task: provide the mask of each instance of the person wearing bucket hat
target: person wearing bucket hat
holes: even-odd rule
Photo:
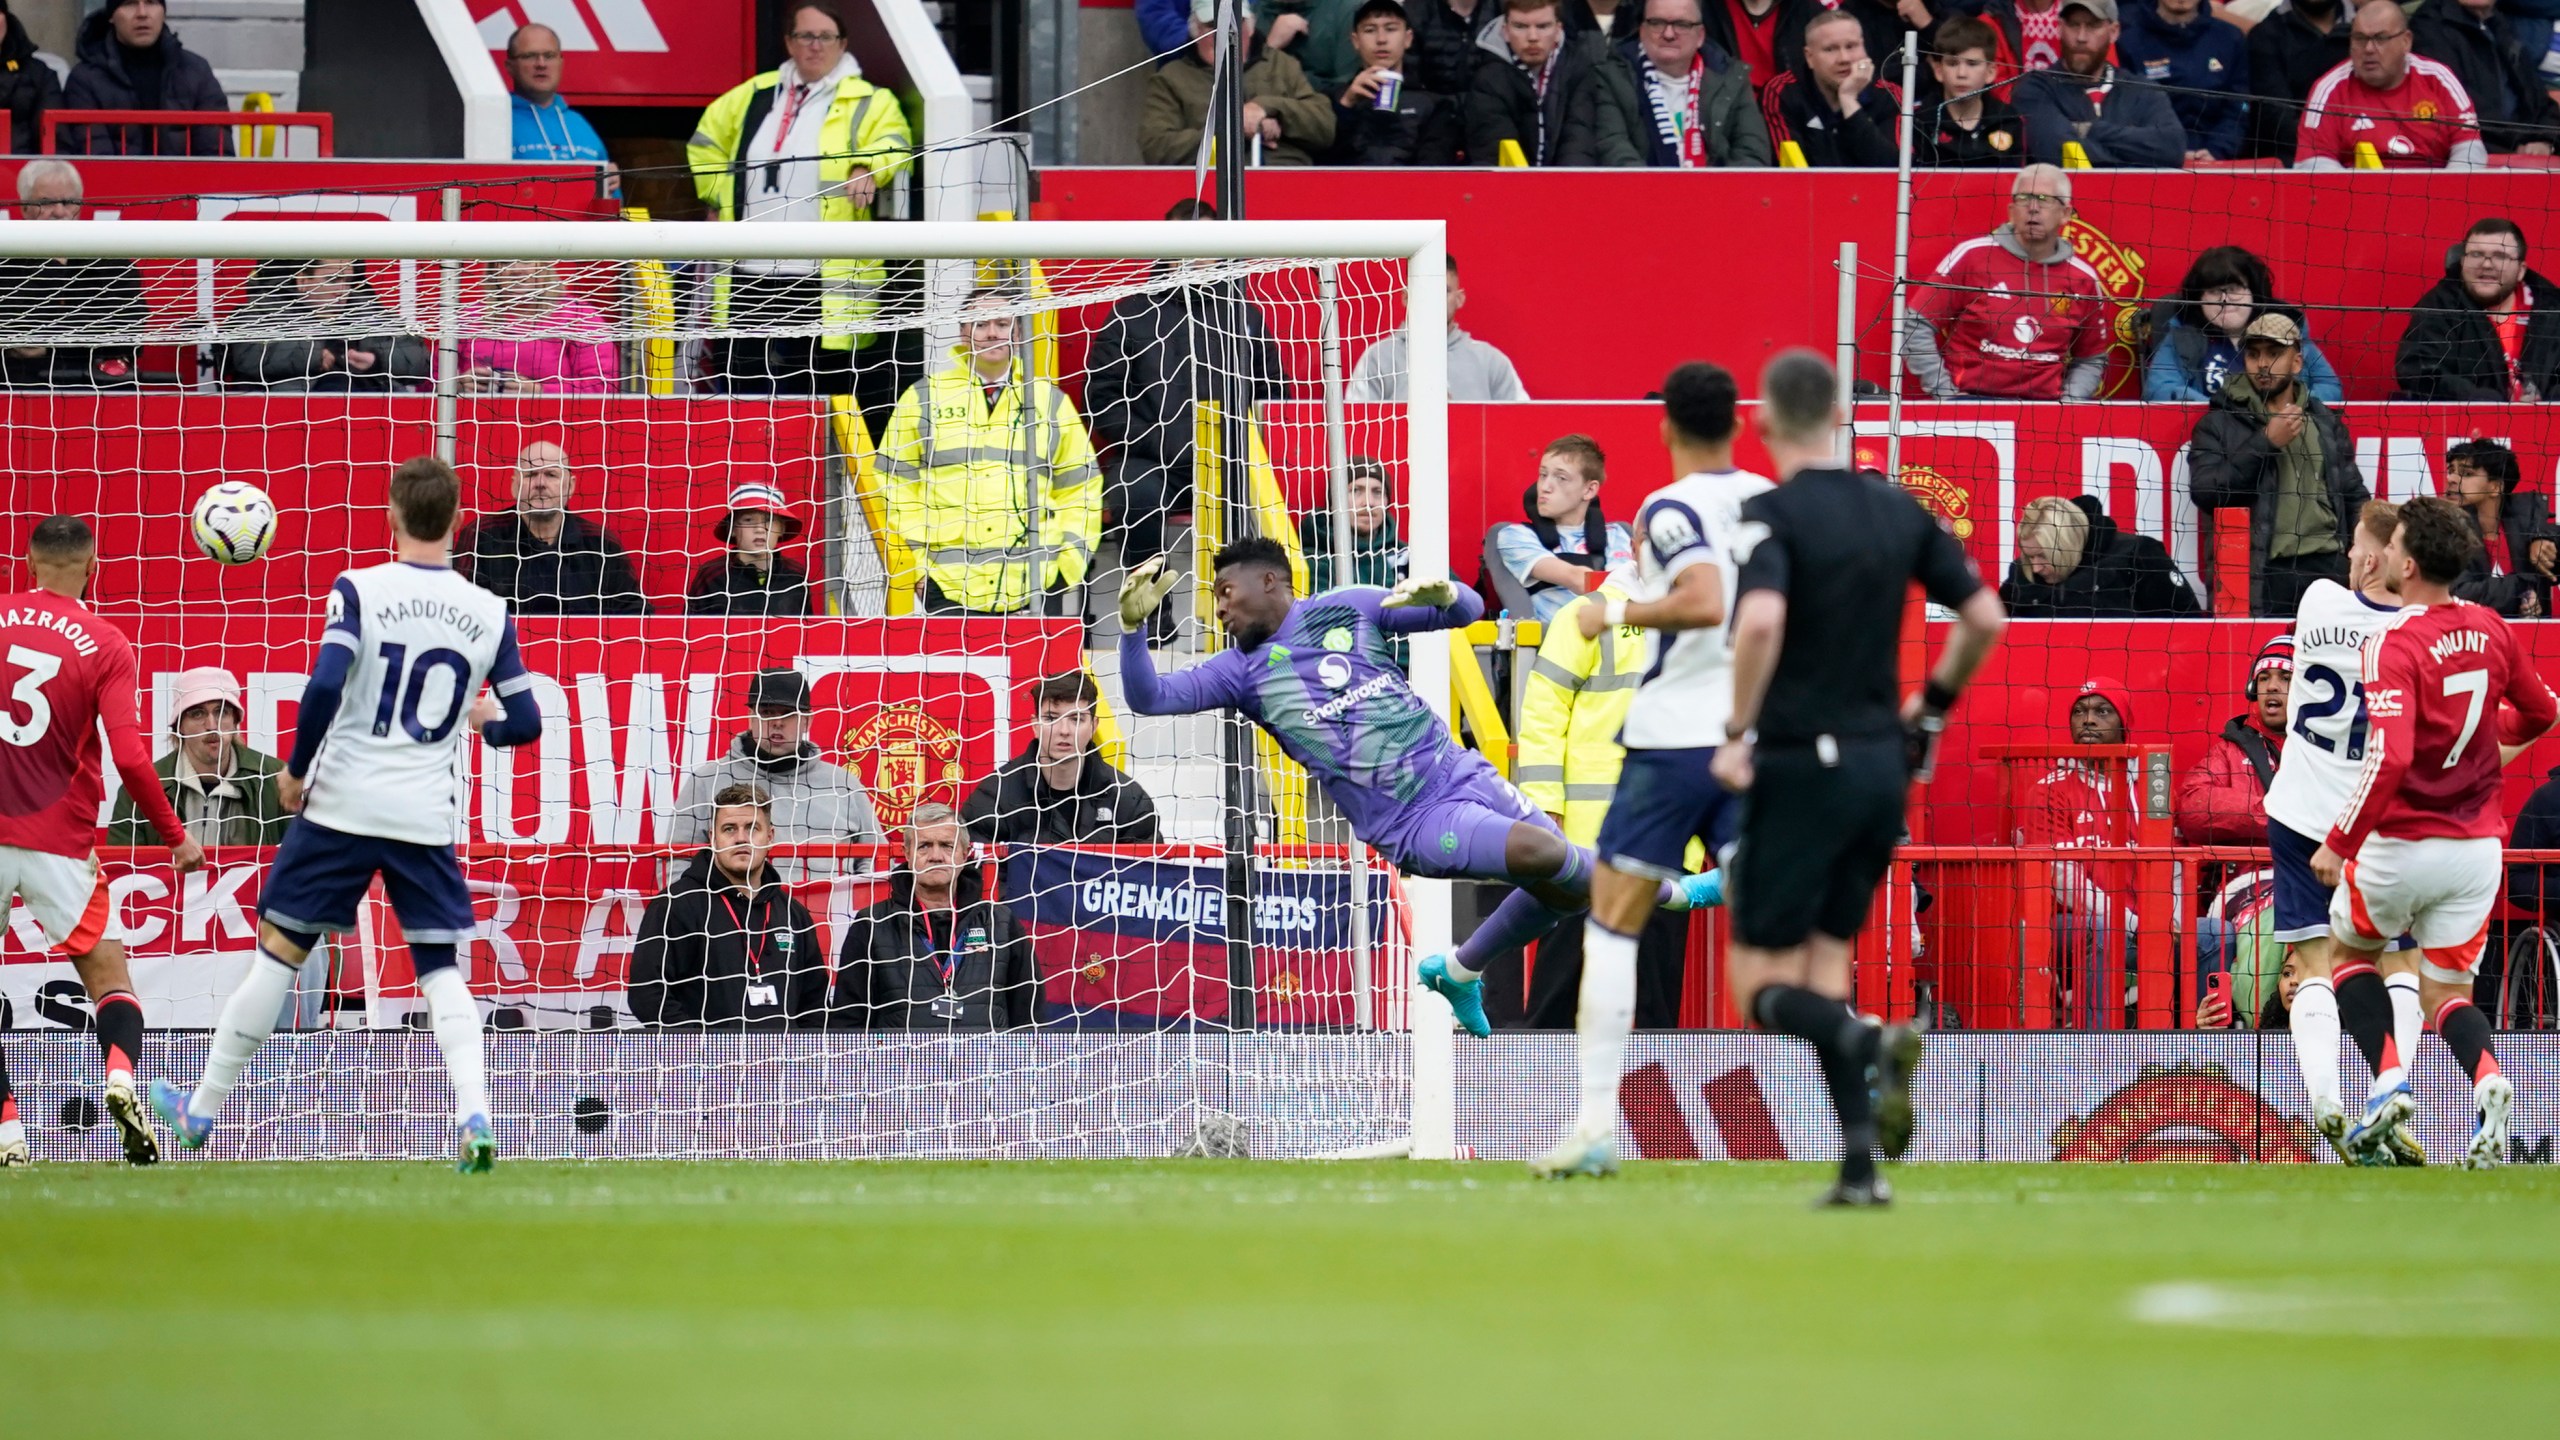
[[[713,533],[728,547],[724,555],[705,562],[695,573],[687,595],[687,613],[699,616],[797,617],[811,613],[808,572],[778,548],[799,535],[803,526],[781,488],[769,482],[751,480],[732,487],[722,517],[713,525]]]
[[[2231,717],[2179,785],[2174,814],[2179,838],[2186,844],[2260,845],[2266,834],[2265,794],[2276,772],[2287,728],[2287,708],[2294,665],[2294,641],[2289,634],[2270,637],[2254,656],[2242,694],[2250,703],[2248,712]]]
[[[281,844],[290,813],[279,798],[277,779],[283,768],[280,759],[249,749],[241,736],[244,713],[240,686],[228,670],[206,665],[185,670],[176,677],[172,702],[171,749],[155,765],[161,785],[191,837],[203,846],[236,845],[273,846]],[[120,793],[109,823],[110,844],[135,846],[156,844],[156,834],[131,793]]]

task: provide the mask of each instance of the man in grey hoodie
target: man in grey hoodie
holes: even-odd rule
[[[885,836],[861,783],[848,768],[829,761],[807,737],[811,707],[808,681],[794,669],[759,671],[747,689],[748,726],[726,755],[687,771],[666,839],[682,847],[707,845],[714,797],[733,784],[760,786],[770,797],[774,844],[876,844]],[[775,867],[789,879],[868,871],[867,862],[776,860]]]
[[[1446,271],[1447,315],[1447,398],[1454,402],[1525,401],[1530,399],[1508,358],[1494,346],[1471,336],[1457,326],[1455,317],[1465,300],[1454,255],[1447,257]],[[1406,397],[1408,327],[1400,327],[1371,345],[1358,362],[1346,384],[1346,399],[1352,402],[1401,403]]]

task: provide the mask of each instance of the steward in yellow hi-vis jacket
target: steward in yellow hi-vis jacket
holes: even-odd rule
[[[910,387],[897,403],[879,447],[877,465],[892,522],[920,564],[919,609],[925,613],[1038,613],[1038,601],[1051,588],[1079,585],[1087,576],[1101,526],[1103,486],[1087,429],[1057,386],[1028,376],[1013,352],[1014,316],[977,310],[966,317],[953,364]]]
[[[1594,845],[1625,758],[1618,736],[1652,654],[1653,634],[1636,625],[1603,629],[1597,640],[1585,640],[1574,622],[1573,607],[1633,597],[1621,580],[1612,577],[1599,590],[1568,605],[1547,626],[1528,679],[1518,723],[1518,756],[1513,779],[1523,795],[1540,809],[1557,817],[1567,839],[1586,848]]]
[[[686,149],[697,193],[721,221],[804,220],[855,222],[873,219],[874,197],[912,157],[911,131],[897,95],[868,83],[828,21],[792,41],[792,55],[777,69],[756,76],[721,95],[703,112]],[[820,348],[845,352],[858,347],[851,327],[874,313],[885,269],[879,260],[833,257],[813,266],[805,261],[741,262],[742,279],[767,286],[815,275],[818,305],[811,319],[826,326]],[[711,324],[728,324],[732,285],[731,266],[714,271]],[[767,324],[785,318],[752,312],[741,318]]]

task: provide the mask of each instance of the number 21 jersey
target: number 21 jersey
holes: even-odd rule
[[[2334,581],[2315,580],[2302,598],[2293,629],[2295,667],[2287,713],[2287,730],[2277,772],[2265,799],[2269,819],[2313,841],[2326,835],[2357,787],[2367,748],[2369,722],[2364,695],[2365,646],[2370,637],[2389,627],[2402,612]]]
[[[323,644],[345,646],[353,655],[338,711],[310,768],[305,817],[331,830],[421,844],[448,845],[462,838],[464,746],[474,735],[467,715],[484,682],[495,680],[502,695],[528,684],[504,601],[445,567],[394,562],[342,573],[329,594]]]

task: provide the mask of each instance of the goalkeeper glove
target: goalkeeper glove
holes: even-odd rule
[[[1129,573],[1124,580],[1119,599],[1119,612],[1124,631],[1135,631],[1145,623],[1179,582],[1179,576],[1166,572],[1164,556],[1157,556],[1148,560]]]
[[[1445,578],[1419,579],[1407,577],[1392,588],[1381,603],[1388,608],[1420,606],[1436,609],[1446,608],[1456,600],[1455,582]]]

